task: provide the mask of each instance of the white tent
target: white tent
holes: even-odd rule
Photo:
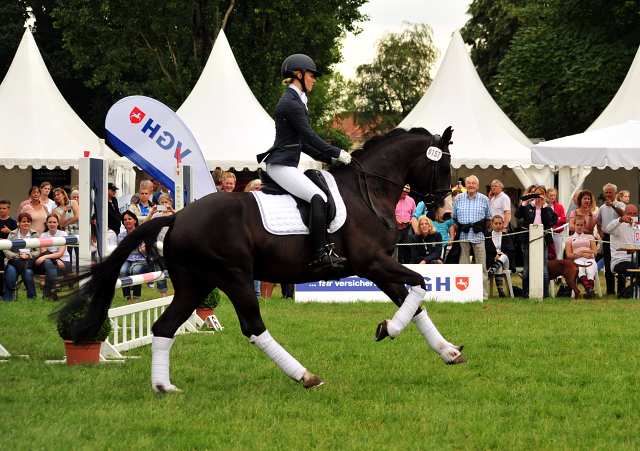
[[[464,164],[468,169],[477,166],[484,169],[492,166],[497,169],[505,166],[513,170],[521,183],[526,187],[533,183],[552,184],[553,175],[549,167],[532,165],[530,150],[531,142],[513,123],[493,100],[478,75],[460,34],[456,29],[441,65],[431,85],[423,97],[413,110],[398,126],[408,129],[414,127],[424,127],[432,133],[442,133],[450,124],[454,130],[451,147],[453,168],[459,168]]]
[[[46,67],[29,28],[27,27],[11,65],[0,87],[0,164],[8,169],[15,166],[24,169],[30,166],[36,169],[43,167],[53,169],[58,166],[64,170],[70,167],[79,168],[79,158],[88,150],[93,157],[103,156],[112,161],[120,157],[108,147],[89,129],[68,104],[58,90]]]
[[[254,171],[266,165],[257,163],[256,155],[265,151],[273,145],[275,134],[275,122],[258,102],[245,80],[236,61],[224,32],[220,31],[206,65],[195,87],[177,113],[192,132],[202,151],[210,170],[219,167],[224,170],[232,168],[239,170],[247,169]],[[303,153],[300,164],[301,169],[317,168],[321,165]]]

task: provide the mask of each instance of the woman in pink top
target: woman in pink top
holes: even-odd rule
[[[594,284],[594,280],[597,275],[597,265],[595,259],[597,252],[595,239],[593,235],[584,233],[585,227],[585,218],[578,214],[575,218],[575,233],[568,238],[566,242],[566,255],[567,259],[572,259],[576,264],[583,265],[591,265],[587,267],[579,267],[579,281],[586,288],[586,297],[595,297]]]

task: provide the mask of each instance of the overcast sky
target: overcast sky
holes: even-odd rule
[[[336,66],[346,78],[353,78],[355,74],[355,68],[359,65],[372,62],[374,55],[374,44],[386,31],[401,32],[403,20],[414,23],[426,23],[434,30],[433,36],[435,45],[440,51],[440,61],[444,55],[453,32],[457,29],[462,28],[470,17],[466,13],[471,0],[371,0],[360,9],[363,13],[369,15],[370,21],[358,24],[364,30],[358,36],[349,33],[345,41],[343,51],[344,62]]]

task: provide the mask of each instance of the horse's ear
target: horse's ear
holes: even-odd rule
[[[445,147],[447,147],[450,143],[451,138],[452,136],[453,130],[451,126],[450,126],[443,132],[442,137],[442,142],[445,143]]]

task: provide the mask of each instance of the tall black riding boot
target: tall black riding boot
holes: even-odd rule
[[[314,257],[313,266],[315,271],[330,267],[342,269],[341,264],[345,262],[345,258],[338,257],[333,250],[332,243],[328,242],[326,228],[326,204],[320,195],[316,195],[311,199],[310,206],[311,206],[310,213],[309,228],[311,245]]]

